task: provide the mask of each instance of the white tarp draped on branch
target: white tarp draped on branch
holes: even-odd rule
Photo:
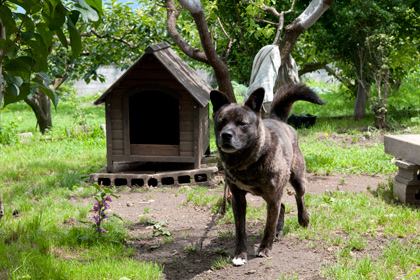
[[[279,81],[275,82],[279,74],[279,70],[281,63],[280,53],[278,45],[267,45],[260,49],[254,59],[251,75],[249,88],[245,96],[245,101],[253,91],[260,87],[265,88],[264,107],[265,111],[268,111],[270,105],[273,99],[274,93],[281,86],[288,83],[298,83],[299,79],[297,67],[296,63],[293,58],[290,59],[291,67],[286,62],[280,71]]]

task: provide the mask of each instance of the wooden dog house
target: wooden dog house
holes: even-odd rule
[[[114,162],[175,163],[188,164],[199,169],[201,161],[209,147],[209,94],[212,88],[201,79],[170,47],[169,43],[161,43],[156,45],[149,46],[139,60],[132,65],[115,83],[94,102],[95,106],[105,102],[106,122],[107,157],[107,172],[114,172]]]

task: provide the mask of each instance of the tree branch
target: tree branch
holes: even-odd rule
[[[219,17],[218,16],[217,20],[223,32],[229,41],[228,47],[227,48],[226,53],[223,59],[223,62],[226,63],[227,63],[227,61],[232,45],[236,40],[232,40],[227,33],[224,28],[221,22]]]
[[[269,12],[279,19],[279,22],[277,23],[272,22],[264,20],[265,19],[256,19],[256,21],[267,23],[278,27],[277,28],[275,39],[274,39],[272,44],[274,45],[278,44],[284,25],[284,15],[292,12],[294,8],[295,4],[295,0],[293,0],[291,7],[289,10],[280,12],[280,13],[274,8],[273,7],[269,7],[264,4],[258,8],[266,12]]]
[[[98,38],[103,39],[101,38],[105,38],[108,36],[106,35],[101,35],[94,29],[91,30],[92,34],[93,34]]]
[[[329,66],[327,65],[326,64],[323,68],[331,75],[335,77],[337,79],[350,90],[350,91],[355,93],[357,90],[357,86],[354,84],[352,84],[351,80],[343,76],[338,72]]]
[[[179,15],[183,7],[176,9],[175,4],[173,0],[165,0],[166,7],[167,11],[167,25],[166,23],[167,30],[170,36],[175,43],[185,54],[191,58],[204,63],[210,64],[207,57],[205,53],[200,51],[198,48],[194,48],[188,44],[185,40],[179,33],[176,28],[176,23]]]
[[[53,84],[52,82],[49,86],[51,90],[56,91],[67,79],[69,74],[65,73],[60,76],[54,79]]]
[[[322,69],[327,65],[327,61],[324,61],[322,62],[308,63],[304,65],[300,70],[299,68],[298,75],[300,76],[304,75],[304,74],[312,72],[317,70]]]
[[[278,24],[280,23],[277,23],[269,21],[256,17],[255,20],[256,22],[260,22],[273,25],[276,26],[280,25]]]
[[[278,12],[275,8],[266,6],[264,3],[263,6],[257,6],[257,7],[266,12],[270,12],[271,13],[277,18],[279,18],[281,13]],[[293,4],[294,6],[294,3]]]
[[[83,37],[90,37],[93,35],[99,39],[102,39],[109,38],[123,43],[129,47],[133,49],[139,48],[141,46],[141,42],[136,45],[132,42],[125,40],[126,35],[130,34],[135,31],[132,29],[131,28],[130,32],[124,33],[121,37],[113,36],[106,34],[100,34],[94,29],[92,29],[88,32],[84,33],[80,33],[80,36]]]
[[[290,24],[286,26],[285,30],[285,34],[282,40],[279,45],[282,64],[286,62],[286,59],[291,52],[300,34],[314,24],[322,15],[333,3],[334,0],[312,0],[312,1],[302,14],[297,18]]]

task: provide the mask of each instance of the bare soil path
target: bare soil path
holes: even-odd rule
[[[230,264],[221,269],[212,269],[216,260],[221,257],[226,258],[233,255],[234,245],[234,237],[228,233],[234,233],[234,224],[228,224],[218,225],[219,215],[213,214],[209,208],[195,206],[191,203],[187,203],[187,196],[179,188],[138,190],[128,188],[120,192],[121,198],[114,200],[111,204],[112,211],[132,222],[129,233],[132,238],[129,242],[129,246],[134,246],[136,250],[134,258],[148,261],[152,261],[164,265],[164,279],[178,280],[185,279],[282,279],[283,275],[287,279],[323,279],[318,272],[323,263],[335,261],[335,249],[327,246],[314,246],[313,242],[321,241],[299,240],[296,236],[288,235],[274,245],[270,258],[255,258],[255,251],[261,239],[260,231],[264,225],[264,221],[254,222],[247,220],[248,244],[248,263],[241,267],[235,267]],[[388,177],[361,175],[345,175],[317,176],[313,174],[308,174],[308,186],[307,193],[319,195],[328,190],[337,191],[365,192],[368,186],[372,189],[376,189],[379,183],[386,182]],[[158,222],[167,221],[167,225],[163,229],[172,233],[171,237],[153,236],[153,230],[144,222],[145,218]],[[293,194],[286,190],[282,199],[293,208],[289,215],[296,217],[295,202]],[[385,240],[377,240],[363,251],[375,256],[375,249]],[[261,205],[263,199],[248,194],[247,199],[250,204]],[[212,188],[212,194],[218,194],[222,197],[222,185],[217,185]]]

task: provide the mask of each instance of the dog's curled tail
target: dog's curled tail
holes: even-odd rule
[[[273,101],[271,105],[270,112],[270,117],[287,123],[287,118],[289,117],[292,107],[293,103],[300,100],[307,101],[315,104],[324,105],[325,103],[318,95],[309,88],[303,85],[299,84],[289,84],[282,87],[275,93]]]

